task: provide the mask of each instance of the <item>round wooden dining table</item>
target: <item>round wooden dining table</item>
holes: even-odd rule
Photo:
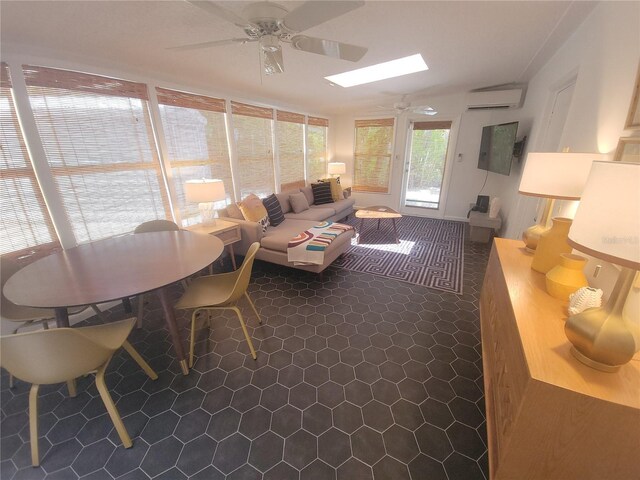
[[[214,236],[197,234],[186,231],[165,231],[120,236],[85,244],[55,253],[39,260],[18,271],[6,282],[3,291],[7,298],[18,305],[55,309],[57,327],[69,327],[68,308],[123,299],[143,293],[154,291],[158,294],[176,354],[184,374],[189,374],[182,341],[176,321],[174,308],[170,301],[167,286],[186,278],[213,263],[222,253],[224,246],[221,240]]]

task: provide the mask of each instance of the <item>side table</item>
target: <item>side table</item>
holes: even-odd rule
[[[213,235],[220,239],[227,248],[232,262],[233,270],[237,269],[233,247],[233,244],[241,240],[241,232],[238,224],[224,220],[216,219],[215,224],[206,225],[202,224],[198,224],[187,227],[184,229],[194,233]]]

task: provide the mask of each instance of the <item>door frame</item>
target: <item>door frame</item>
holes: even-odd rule
[[[460,117],[451,118],[441,117],[436,118],[420,116],[409,116],[405,132],[405,140],[404,157],[402,165],[403,170],[400,197],[399,211],[404,215],[443,219],[445,214],[449,188],[455,154]],[[413,123],[417,121],[424,122],[435,121],[433,122],[447,121],[451,121],[451,125],[445,159],[445,164],[440,195],[440,200],[438,209],[434,209],[419,207],[405,206],[407,184],[408,184],[409,165],[411,153]]]

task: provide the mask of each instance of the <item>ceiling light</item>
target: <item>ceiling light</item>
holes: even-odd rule
[[[417,72],[429,70],[420,53],[410,56],[346,72],[324,78],[343,87],[349,87],[401,76]]]

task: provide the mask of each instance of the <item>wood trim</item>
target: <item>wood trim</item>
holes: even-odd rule
[[[156,87],[156,91],[159,104],[199,110],[214,111],[212,112],[226,113],[226,103],[224,99],[195,94]]]
[[[304,124],[305,122],[305,117],[303,114],[299,114],[285,111],[277,110],[276,113],[276,117],[277,121],[280,121],[293,123]]]
[[[634,123],[634,118],[640,114],[640,64],[639,62],[636,78],[629,109],[625,123],[625,129],[640,129],[640,123],[636,120]]]
[[[324,118],[318,117],[308,116],[307,120],[307,124],[310,125],[324,127],[329,127],[329,120]]]
[[[27,86],[33,86],[68,90],[91,93],[99,95],[109,95],[113,96],[135,98],[143,100],[148,100],[147,84],[91,74],[32,65],[23,65],[24,78]]]
[[[395,122],[395,118],[385,118],[381,119],[359,120],[355,120],[355,128],[378,127],[393,127]]]
[[[231,104],[232,114],[237,115],[241,115],[254,117],[268,119],[274,119],[273,109],[269,108],[260,107],[248,104],[232,101]]]
[[[451,129],[452,123],[451,121],[428,121],[424,122],[413,122],[413,130],[439,130],[444,129],[446,130]]]

